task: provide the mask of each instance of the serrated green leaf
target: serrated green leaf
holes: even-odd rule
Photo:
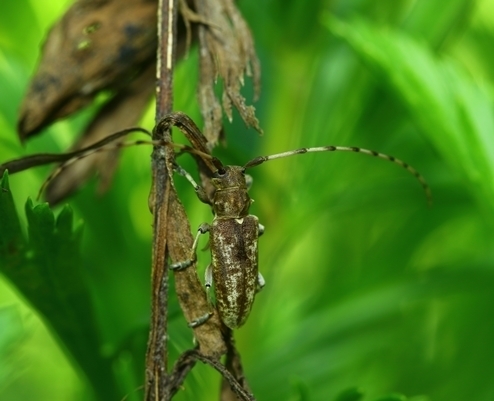
[[[65,205],[62,210],[59,214],[56,221],[56,228],[60,235],[71,235],[73,228],[73,211],[69,205]]]
[[[96,395],[102,399],[112,399],[116,397],[116,385],[111,366],[111,361],[101,356],[101,341],[89,288],[82,266],[79,249],[82,227],[73,228],[73,213],[69,206],[64,207],[56,219],[47,203],[36,205],[28,198],[25,207],[28,224],[28,242],[23,248],[18,243],[15,249],[23,249],[16,265],[2,265],[3,272],[40,314],[63,344],[72,358],[84,372],[96,388]],[[7,206],[1,209],[0,214],[10,210],[15,210],[11,198],[3,203]],[[1,185],[7,182],[5,177]],[[13,216],[18,220],[17,213]]]
[[[15,207],[9,185],[8,172],[4,171],[0,186],[0,266],[11,266],[14,268],[20,264],[22,260],[22,251],[25,246],[25,241],[22,232],[19,219]]]
[[[55,227],[55,218],[47,203],[37,205],[33,205],[32,201],[28,201],[26,204],[26,214],[28,222],[28,230],[29,244],[34,253],[34,258],[41,258],[46,257],[48,260],[51,256],[51,253],[54,249],[55,245],[52,239]]]

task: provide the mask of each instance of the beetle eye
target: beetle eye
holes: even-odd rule
[[[225,175],[226,174],[226,170],[224,168],[220,168],[216,171],[216,175],[221,176]]]

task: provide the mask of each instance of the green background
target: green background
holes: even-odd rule
[[[265,135],[246,129],[236,114],[232,125],[225,123],[228,146],[215,152],[224,163],[242,164],[256,156],[309,146],[344,145],[375,149],[407,161],[424,175],[432,189],[434,203],[430,209],[418,182],[403,169],[382,160],[349,153],[310,154],[267,163],[250,171],[254,178],[252,211],[267,229],[260,241],[260,268],[268,284],[258,296],[247,324],[235,333],[250,385],[259,400],[332,400],[347,389],[359,388],[368,400],[399,393],[394,399],[424,401],[494,400],[494,313],[494,132],[493,89],[494,0],[335,0],[331,1],[243,0],[239,4],[253,31],[262,65],[262,97],[256,107]],[[3,275],[0,281],[0,400],[93,400],[93,387],[100,399],[142,399],[143,365],[149,310],[151,218],[148,207],[150,148],[127,149],[110,191],[103,196],[95,195],[95,180],[69,200],[78,234],[83,236],[79,252],[72,252],[75,267],[69,265],[66,280],[78,281],[95,313],[78,313],[68,301],[65,309],[51,309],[49,319],[42,318]],[[57,123],[22,147],[15,134],[16,114],[47,29],[71,2],[53,0],[49,2],[3,0],[0,8],[0,161],[36,152],[66,150],[93,110],[87,110],[70,120]],[[175,107],[200,121],[196,102],[197,56],[195,49],[176,71]],[[220,375],[204,366],[196,366],[176,400],[217,400]],[[49,169],[42,167],[10,177],[10,186],[23,224],[25,199],[35,197]],[[170,303],[170,357],[192,346],[192,338],[172,292]],[[186,181],[177,176],[178,188],[194,227],[211,218],[208,207],[198,202]],[[70,322],[74,337],[57,336],[47,321]],[[60,226],[70,226],[70,211],[59,206]],[[102,357],[85,365],[73,352]],[[142,126],[153,127],[153,108],[151,104]],[[356,390],[348,390],[340,400],[359,400]],[[97,333],[98,343],[82,334]],[[203,266],[208,262],[206,252],[199,256]]]

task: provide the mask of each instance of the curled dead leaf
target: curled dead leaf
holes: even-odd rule
[[[258,132],[263,133],[255,114],[254,106],[248,106],[244,97],[240,92],[243,85],[245,75],[252,77],[254,88],[254,101],[258,98],[260,91],[260,65],[257,57],[251,32],[236,6],[233,0],[195,0],[195,7],[202,20],[208,23],[199,25],[200,82],[198,90],[199,103],[204,121],[204,134],[209,141],[215,144],[220,138],[222,127],[222,108],[230,121],[232,117],[232,104],[236,107],[247,126],[255,128]],[[222,107],[216,96],[215,89],[218,76],[223,82]]]
[[[140,118],[143,110],[149,102],[154,91],[155,67],[152,63],[146,71],[125,88],[121,90],[103,106],[86,129],[80,139],[72,149],[75,150],[84,148],[101,140],[110,134],[136,125]],[[104,191],[109,185],[117,164],[120,150],[113,150],[105,152],[100,152],[84,158],[63,169],[57,177],[51,181],[46,190],[45,199],[51,204],[56,204],[80,187],[96,170],[100,176],[99,191]]]
[[[157,3],[153,0],[80,0],[73,4],[64,15],[51,29],[43,47],[41,59],[36,73],[31,82],[21,107],[18,125],[18,131],[22,140],[34,135],[53,122],[74,112],[91,102],[98,92],[108,89],[117,90],[124,86],[148,65],[154,62],[156,46],[156,19]]]

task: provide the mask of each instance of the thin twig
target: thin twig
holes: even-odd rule
[[[249,401],[256,401],[252,393],[244,388],[243,386],[227,368],[218,360],[208,357],[198,352],[196,354],[197,359],[198,359],[204,363],[208,364],[218,371],[229,384],[231,388],[236,395],[240,400]]]
[[[231,373],[238,383],[244,390],[248,394],[252,393],[248,383],[244,375],[241,359],[240,355],[236,348],[232,331],[230,330],[225,335],[225,340],[228,348],[225,363],[225,368]],[[229,381],[227,376],[223,376],[221,386],[220,400],[223,401],[236,400],[236,392]]]
[[[189,350],[182,353],[175,363],[173,370],[170,375],[170,392],[173,396],[181,387],[187,375],[192,369],[195,365],[197,361],[196,354],[197,350]]]
[[[168,166],[173,160],[173,152],[167,152],[166,147],[156,147],[152,156],[152,172],[153,182],[150,197],[150,207],[154,216],[153,248],[152,252],[151,305],[151,323],[146,362],[145,401],[166,401],[172,398],[168,386],[167,363],[168,358],[167,343],[167,309],[168,287],[167,258],[167,236],[170,192],[172,188]],[[158,30],[156,122],[173,110],[173,71],[175,59],[175,46],[177,11],[177,0],[159,0],[158,11]],[[170,130],[158,132],[154,130],[153,139],[171,142]]]
[[[204,355],[199,350],[195,349],[184,352],[177,361],[170,377],[170,385],[172,394],[176,393],[182,384],[188,372],[192,369],[196,362],[198,360],[211,366],[220,373],[229,385],[231,389],[238,399],[245,401],[255,401],[253,394],[243,386],[231,372],[218,360]]]

